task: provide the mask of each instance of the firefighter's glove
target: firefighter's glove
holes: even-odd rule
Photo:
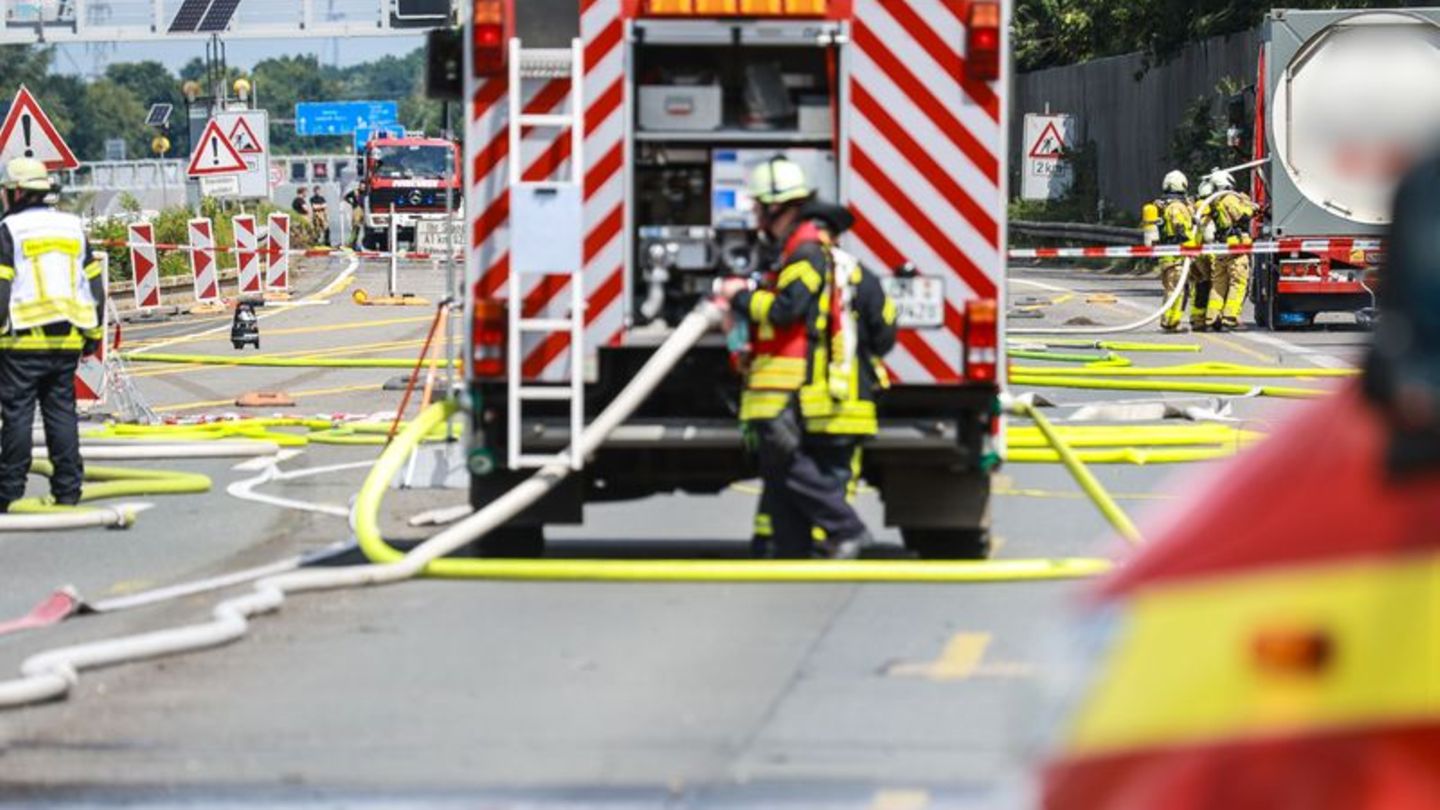
[[[101,345],[101,340],[92,338],[85,338],[82,345],[82,356],[87,358],[98,355]]]

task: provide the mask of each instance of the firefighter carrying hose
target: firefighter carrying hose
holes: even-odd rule
[[[1187,196],[1188,178],[1177,169],[1166,174],[1162,182],[1162,195],[1153,202],[1145,205],[1142,212],[1146,246],[1164,245],[1198,246],[1200,242],[1192,206]],[[1161,317],[1161,326],[1166,332],[1178,331],[1183,321],[1187,294],[1196,292],[1197,274],[1191,271],[1186,289],[1180,292]],[[1184,271],[1185,257],[1167,256],[1159,260],[1165,299],[1168,301],[1177,288]]]
[[[1219,330],[1228,331],[1238,328],[1251,274],[1250,256],[1246,255],[1213,256],[1210,293],[1205,314],[1206,321]],[[1228,246],[1251,245],[1250,225],[1257,208],[1247,195],[1234,189],[1234,177],[1229,171],[1217,170],[1207,178],[1214,184],[1215,193],[1207,206],[1207,217],[1213,224],[1216,239],[1222,238]]]
[[[854,558],[871,536],[850,502],[858,479],[860,442],[877,431],[875,394],[889,384],[880,361],[896,341],[896,311],[877,278],[833,243],[854,221],[844,209],[817,201],[800,166],[780,156],[760,165],[752,175],[749,189],[758,206],[760,233],[780,250],[776,273],[753,292],[741,279],[729,279],[721,289],[735,317],[748,318],[752,345],[741,398],[740,416],[755,447],[764,485],[755,524],[756,554],[761,556]]]
[[[47,200],[54,190],[45,165],[35,159],[17,158],[7,163],[2,182],[5,215],[0,227],[0,371],[0,513],[24,495],[33,453],[32,428],[37,400],[41,410],[48,453],[54,469],[50,488],[56,504],[75,505],[80,500],[83,476],[75,399],[75,376],[80,357],[97,353],[103,336],[101,316],[105,305],[101,263],[93,259],[80,218],[54,209]]]

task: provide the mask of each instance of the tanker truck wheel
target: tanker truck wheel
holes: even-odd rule
[[[989,558],[992,548],[989,532],[983,529],[915,529],[901,528],[901,534],[906,548],[922,559],[983,560]]]

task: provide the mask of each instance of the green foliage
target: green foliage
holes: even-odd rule
[[[131,214],[138,214],[142,209],[139,199],[127,191],[120,194],[117,201],[118,206],[121,210]]]
[[[1099,192],[1098,175],[1098,158],[1094,143],[1089,141],[1065,152],[1065,157],[1074,168],[1074,180],[1068,192],[1061,199],[1047,201],[1027,200],[1016,197],[1010,201],[1008,216],[1013,220],[1044,222],[1098,222],[1118,224],[1133,224],[1133,218],[1127,220],[1123,212],[1108,210]]]
[[[1174,166],[1185,172],[1192,182],[1192,189],[1199,184],[1199,179],[1214,169],[1245,163],[1249,152],[1249,144],[1243,142],[1238,150],[1227,145],[1226,133],[1229,125],[1223,113],[1226,99],[1240,89],[1240,83],[1232,78],[1225,78],[1218,83],[1213,94],[1196,98],[1186,109],[1182,120],[1172,134],[1169,154]],[[1237,180],[1243,185],[1245,178],[1237,176]]]
[[[1143,51],[1150,63],[1163,63],[1191,42],[1215,36],[1241,32],[1257,27],[1275,4],[1258,0],[1018,0],[1011,23],[1017,68],[1022,72],[1077,63],[1098,58]],[[1285,9],[1384,8],[1411,4],[1384,0],[1286,0]]]

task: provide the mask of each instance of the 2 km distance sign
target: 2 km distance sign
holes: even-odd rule
[[[239,185],[237,196],[244,198],[268,198],[270,191],[270,161],[268,112],[262,110],[221,111],[215,115],[215,121],[239,154],[245,164],[245,171],[236,173]]]
[[[1064,155],[1075,146],[1075,120],[1073,116],[1061,114],[1055,115],[1026,114],[1024,118],[1024,170],[1022,178],[1022,198],[1032,200],[1058,199],[1067,192],[1073,182],[1073,167]]]

